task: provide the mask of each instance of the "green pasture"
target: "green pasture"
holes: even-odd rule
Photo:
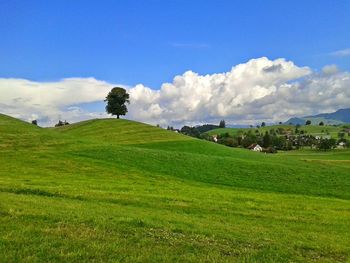
[[[340,150],[325,152],[306,150],[283,152],[273,155],[252,152],[247,150],[227,147],[206,141],[196,139],[137,122],[113,119],[88,121],[59,128],[40,128],[0,114],[0,262],[235,262],[348,262],[350,255],[350,150]]]

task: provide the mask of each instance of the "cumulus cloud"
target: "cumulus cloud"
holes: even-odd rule
[[[335,65],[325,66],[320,74],[313,72],[307,67],[299,67],[292,62],[281,59],[272,60],[262,57],[235,66],[228,72],[206,75],[200,75],[191,71],[186,71],[183,75],[175,76],[171,83],[164,83],[158,90],[147,87],[142,84],[131,87],[124,86],[130,94],[130,101],[128,118],[153,124],[171,125],[178,126],[186,124],[191,125],[210,122],[215,123],[224,118],[228,123],[253,124],[262,121],[274,122],[281,121],[293,116],[300,116],[333,110],[343,107],[350,107],[350,74],[346,72],[340,72]],[[103,100],[112,87],[117,85],[92,78],[70,78],[55,82],[36,82],[19,79],[0,79],[0,112],[24,119],[40,119],[44,124],[49,125],[61,118],[73,121],[98,117],[106,117],[103,107],[95,112],[84,110],[81,105]]]
[[[111,84],[91,78],[69,78],[54,82],[36,82],[23,79],[0,79],[0,112],[9,115],[26,120],[38,119],[43,125],[51,125],[59,119],[65,119],[75,121],[96,117],[107,116],[102,112],[87,112],[76,106],[83,103],[89,103],[104,99],[106,95],[111,88]]]
[[[337,66],[333,64],[334,65],[327,65],[322,68],[322,72],[325,74],[334,74],[338,72],[339,71]]]
[[[234,67],[228,72],[202,76],[190,71],[184,73],[183,75],[175,77],[172,83],[166,83],[161,86],[160,90],[155,90],[139,85],[130,91],[131,97],[135,101],[130,110],[134,118],[139,118],[151,122],[155,119],[162,124],[170,121],[175,124],[186,123],[190,124],[216,121],[221,118],[226,118],[232,122],[237,121],[253,121],[257,114],[255,108],[251,113],[246,110],[253,102],[276,92],[279,86],[289,81],[303,77],[311,73],[310,69],[306,67],[298,67],[292,62],[281,59],[277,59],[272,61],[264,57],[257,59],[253,59],[244,64],[240,64]],[[141,94],[148,94],[145,98]],[[141,113],[141,117],[136,115]]]

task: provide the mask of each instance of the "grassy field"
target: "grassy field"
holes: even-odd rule
[[[261,127],[257,129],[256,127],[250,128],[220,128],[212,130],[208,132],[206,132],[210,135],[214,135],[228,133],[231,135],[237,135],[238,133],[245,132],[251,130],[254,132],[259,129],[260,133],[264,133],[269,130],[274,129],[282,128],[286,130],[289,130],[294,132],[295,128],[295,126],[291,125],[272,125],[274,126],[269,126]],[[343,129],[342,126],[328,126],[308,125],[303,125],[298,129],[306,132],[306,134],[307,134],[315,136],[322,136],[329,135],[333,138],[338,138],[338,133]],[[348,138],[348,136],[345,137]]]
[[[0,262],[84,262],[88,261],[109,262],[121,261],[126,262],[349,262],[350,252],[350,165],[350,150],[320,152],[305,150],[268,155],[223,146],[202,140],[195,139],[147,125],[125,120],[93,120],[55,129],[43,129],[0,114]]]

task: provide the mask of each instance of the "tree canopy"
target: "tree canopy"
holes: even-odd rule
[[[226,126],[225,120],[221,120],[219,124],[219,128],[225,128]]]
[[[129,95],[124,88],[118,87],[114,87],[108,94],[105,100],[105,102],[107,102],[106,108],[106,112],[117,116],[118,120],[120,115],[125,115],[128,111],[126,104],[126,103],[130,104]]]

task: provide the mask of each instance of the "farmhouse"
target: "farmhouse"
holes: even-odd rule
[[[319,135],[315,136],[316,141],[317,140],[326,139],[331,139],[331,136],[329,135]]]
[[[251,145],[247,148],[249,149],[257,152],[262,152],[263,150],[263,148],[258,144],[255,143]]]
[[[342,149],[346,147],[346,143],[344,142],[339,142],[339,144],[337,146],[338,149]]]

